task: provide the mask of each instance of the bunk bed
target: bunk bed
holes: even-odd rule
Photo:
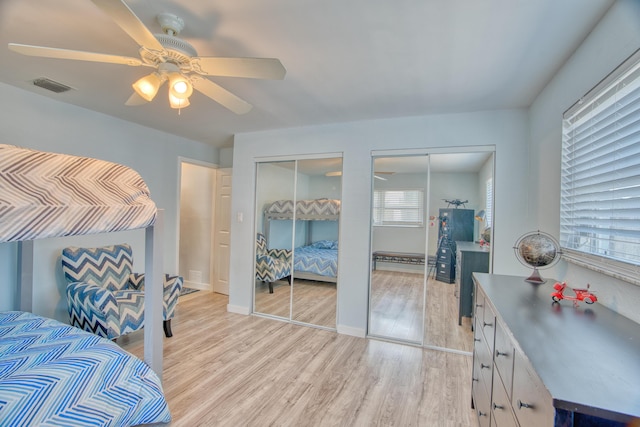
[[[333,283],[337,282],[338,262],[338,242],[334,240],[314,240],[312,221],[338,221],[340,216],[341,200],[322,198],[321,199],[299,200],[295,201],[295,212],[293,200],[279,200],[267,205],[264,210],[264,224],[265,234],[269,239],[270,222],[274,220],[287,220],[304,221],[306,226],[306,242],[304,246],[295,247],[293,265],[295,278]]]
[[[123,350],[116,343],[55,320],[30,313],[33,294],[33,240],[38,239],[140,229],[146,229],[146,270],[148,283],[156,283],[162,270],[160,232],[163,212],[157,209],[142,178],[130,168],[101,160],[44,152],[0,144],[0,243],[18,242],[18,304],[21,310],[0,312],[0,425],[66,425],[125,426],[170,422],[171,416],[161,386],[162,358],[162,332],[160,327],[162,311],[162,287],[146,286],[145,293],[147,326],[145,330],[145,362]]]

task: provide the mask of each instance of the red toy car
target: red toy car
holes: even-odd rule
[[[586,289],[572,288],[567,286],[566,282],[556,282],[554,285],[555,292],[552,293],[551,296],[554,302],[558,302],[563,299],[568,300],[572,300],[576,307],[579,301],[583,301],[588,304],[592,304],[597,301],[597,297],[591,292],[589,290],[590,285],[588,283]],[[576,296],[570,296],[564,295],[564,292],[567,288],[572,289],[575,295]]]

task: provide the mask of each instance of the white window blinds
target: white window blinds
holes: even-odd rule
[[[632,275],[637,274],[638,268],[606,262],[610,260],[640,266],[640,56],[635,54],[563,115],[562,169],[561,178],[561,219],[560,242],[568,257],[580,259],[580,254],[591,254],[581,261],[588,264],[593,261],[593,256],[604,259],[605,270],[620,268]]]
[[[423,190],[419,189],[412,189],[410,190],[375,190],[373,204],[373,221],[375,226],[395,225],[396,226],[423,226],[424,213]]]

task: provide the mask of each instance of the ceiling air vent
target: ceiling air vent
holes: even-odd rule
[[[72,89],[71,87],[44,77],[33,80],[33,84],[40,87],[51,91],[57,93],[61,93],[66,92]]]

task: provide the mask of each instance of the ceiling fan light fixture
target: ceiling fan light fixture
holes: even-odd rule
[[[173,96],[173,95],[170,90],[169,95],[169,97],[170,107],[174,109],[181,109],[186,107],[190,105],[190,102],[188,98],[180,98]]]
[[[164,80],[157,72],[155,72],[143,77],[131,85],[137,94],[147,101],[152,101],[156,95],[161,85],[163,84]]]
[[[193,87],[190,81],[182,74],[178,72],[169,73],[169,80],[170,88],[169,86],[170,95],[176,98],[181,99],[187,99],[192,95],[193,91]]]

